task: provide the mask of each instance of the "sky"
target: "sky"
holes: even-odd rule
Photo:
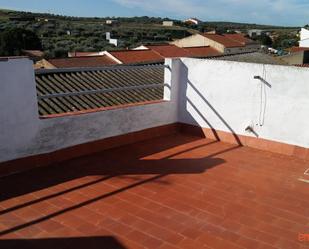
[[[182,19],[192,17],[196,17],[204,21],[227,21],[266,24],[292,26],[303,26],[309,23],[309,0],[0,0],[0,8],[5,9],[23,10],[37,12],[46,12],[65,15],[76,16],[96,17],[115,16],[155,16]]]

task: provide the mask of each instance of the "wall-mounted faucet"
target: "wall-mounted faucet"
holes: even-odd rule
[[[273,88],[271,87],[273,86],[264,79],[260,76],[254,76],[254,79],[258,79],[259,80],[269,87],[269,88]]]
[[[245,131],[253,134],[257,137],[259,137],[259,136],[255,130],[254,130],[253,126],[250,125],[246,127],[245,130]]]

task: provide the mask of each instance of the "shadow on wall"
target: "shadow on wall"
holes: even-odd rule
[[[185,122],[200,128],[199,134],[205,136],[202,128],[209,128],[213,134],[213,136],[217,141],[221,140],[218,132],[212,124],[196,105],[195,106],[194,101],[189,98],[187,93],[188,91],[188,86],[196,93],[195,97],[199,98],[218,118],[230,132],[233,136],[237,145],[242,146],[242,143],[239,137],[234,130],[223,117],[207,99],[199,91],[195,86],[189,79],[188,74],[188,69],[186,65],[179,59],[179,63],[181,63],[181,79],[183,80],[180,84],[180,88],[179,92],[180,94],[179,113],[178,113],[181,118],[181,120],[185,120]],[[188,106],[191,106],[200,118],[206,123],[208,127],[201,127],[200,125],[188,110]],[[181,112],[185,109],[185,113]]]
[[[50,248],[59,249],[63,248],[70,249],[99,249],[103,248],[118,249],[126,249],[126,247],[121,244],[118,240],[113,237],[108,236],[104,237],[87,237],[65,238],[59,238],[37,239],[20,239],[0,240],[0,249],[12,249],[16,248],[25,249],[46,249]]]

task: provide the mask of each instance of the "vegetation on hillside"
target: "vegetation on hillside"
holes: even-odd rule
[[[195,32],[203,32],[213,30],[220,32],[233,32],[233,30],[239,30],[244,31],[255,28],[264,29],[274,29],[291,30],[289,28],[252,24],[248,24],[225,22],[205,22],[198,25],[188,25],[180,21],[174,20],[175,25],[171,27],[166,27],[162,26],[162,21],[171,19],[149,17],[145,16],[141,17],[123,18],[110,17],[102,18],[95,17],[91,18],[76,17],[37,13],[10,11],[12,10],[0,10],[0,34],[16,28],[23,29],[35,33],[37,37],[41,40],[42,47],[47,57],[65,57],[68,51],[97,51],[130,48],[147,43],[161,43],[185,37]],[[117,49],[106,40],[106,32],[111,32],[111,38],[119,40]],[[116,20],[115,24],[111,25],[106,24],[106,20]],[[13,53],[18,54],[16,51]]]
[[[295,46],[299,46],[299,37],[293,34],[281,33],[274,39],[272,46],[277,49],[282,50]]]
[[[167,27],[162,26],[162,22],[167,19],[144,17],[122,18],[82,18],[44,14],[38,14],[25,12],[5,11],[0,11],[0,33],[13,28],[20,28],[34,32],[41,39],[43,49],[48,57],[65,57],[68,51],[97,51],[129,48],[137,46],[143,43],[160,43],[170,41],[174,39],[182,38],[189,35],[188,28],[179,26]],[[111,38],[119,40],[119,45],[117,49],[106,40],[106,32],[111,32]],[[110,25],[106,24],[106,20],[117,20],[116,24]]]
[[[18,56],[22,54],[22,49],[29,50],[38,50],[42,49],[41,41],[35,33],[31,31],[19,28],[11,28],[1,32],[0,33],[0,56]]]

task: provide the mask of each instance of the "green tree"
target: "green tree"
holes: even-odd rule
[[[294,46],[298,46],[298,41],[299,41],[297,37],[292,35],[284,34],[282,34],[277,37],[273,43],[273,47],[277,49],[285,49]]]
[[[41,42],[37,35],[34,32],[27,30],[19,28],[10,28],[12,29],[7,29],[1,32],[0,35],[0,55],[3,56],[16,56],[21,55],[21,53],[23,49],[28,50],[41,50],[42,48]]]
[[[259,40],[262,44],[267,46],[271,46],[273,42],[271,38],[267,35],[265,34],[263,34],[256,39]]]
[[[66,58],[68,54],[68,50],[67,49],[56,47],[58,48],[55,48],[53,56],[55,58]]]

